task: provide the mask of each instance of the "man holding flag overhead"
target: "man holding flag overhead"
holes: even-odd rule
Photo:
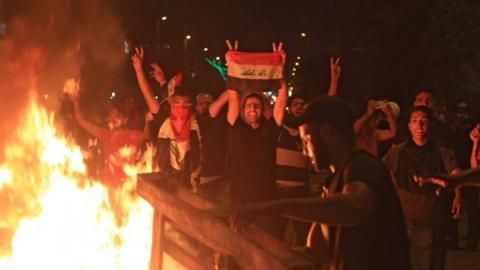
[[[234,209],[247,203],[266,200],[274,195],[275,179],[275,156],[276,142],[283,120],[285,107],[287,100],[287,93],[286,84],[283,80],[283,66],[285,62],[285,54],[282,49],[282,42],[278,46],[273,42],[273,53],[244,53],[238,52],[238,41],[233,45],[227,40],[228,51],[226,55],[229,70],[228,72],[229,80],[227,84],[229,99],[227,119],[230,125],[229,136],[229,149],[232,205]],[[276,84],[279,86],[277,99],[273,108],[273,114],[269,117],[264,115],[267,106],[264,102],[264,97],[258,92],[266,89],[262,87],[272,86]],[[240,90],[245,98],[240,99],[239,94]],[[255,91],[250,93],[246,90]],[[259,58],[255,58],[258,54]]]

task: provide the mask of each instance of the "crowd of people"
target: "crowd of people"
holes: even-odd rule
[[[124,181],[123,164],[135,161],[118,153],[122,147],[140,149],[145,142],[153,142],[156,149],[155,163],[160,174],[190,189],[199,195],[231,210],[232,229],[237,230],[252,223],[291,246],[306,246],[319,260],[327,260],[332,269],[444,269],[446,249],[459,246],[459,235],[456,222],[462,212],[468,215],[468,231],[465,237],[465,248],[475,250],[480,239],[480,210],[478,204],[477,171],[466,171],[478,166],[480,125],[474,122],[467,103],[459,103],[452,114],[437,109],[433,88],[419,88],[410,108],[399,108],[396,103],[377,98],[369,99],[363,113],[358,114],[350,104],[336,96],[341,72],[340,58],[330,58],[330,85],[326,96],[309,98],[303,91],[287,96],[287,82],[282,79],[274,101],[260,92],[242,92],[228,88],[215,98],[210,92],[202,92],[195,97],[187,79],[178,74],[169,80],[158,64],[152,64],[149,73],[161,90],[162,96],[156,96],[147,74],[143,48],[136,48],[131,58],[134,71],[148,110],[144,118],[128,97],[111,110],[107,120],[108,126],[102,127],[87,122],[78,105],[78,97],[72,97],[77,123],[102,143],[104,156],[102,181],[115,189]],[[322,178],[323,189],[312,189],[311,181]],[[285,55],[280,44],[273,44],[273,51]],[[233,46],[228,41],[228,50],[238,50],[238,42]]]

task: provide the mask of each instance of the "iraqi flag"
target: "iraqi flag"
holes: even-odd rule
[[[280,52],[274,52],[268,53],[230,51],[226,53],[226,58],[228,65],[227,81],[226,85],[227,89],[233,89],[242,92],[252,92],[275,91],[280,88],[280,82],[283,77],[283,69],[285,56]]]

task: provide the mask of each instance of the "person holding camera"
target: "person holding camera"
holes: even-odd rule
[[[376,156],[378,155],[378,143],[392,138],[396,135],[397,127],[396,119],[393,113],[392,108],[386,100],[381,100],[377,101],[373,100],[369,100],[367,104],[367,109],[364,115],[355,121],[354,126],[355,142],[356,146]],[[386,130],[377,129],[382,118],[386,120],[388,124],[388,129]]]

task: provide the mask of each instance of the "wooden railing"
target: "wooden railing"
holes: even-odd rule
[[[165,236],[165,226],[167,222],[180,231],[220,254],[233,258],[237,265],[245,269],[292,269],[299,270],[318,269],[319,265],[306,255],[300,252],[291,250],[278,241],[253,226],[248,227],[244,232],[238,233],[231,230],[226,219],[214,214],[216,205],[190,192],[181,186],[166,179],[162,179],[158,174],[142,174],[138,176],[137,190],[138,194],[151,203],[155,210],[153,228],[153,238],[151,264],[151,270],[157,270],[162,269],[164,251],[189,269],[207,269],[210,268],[192,258],[174,243],[169,242]]]

